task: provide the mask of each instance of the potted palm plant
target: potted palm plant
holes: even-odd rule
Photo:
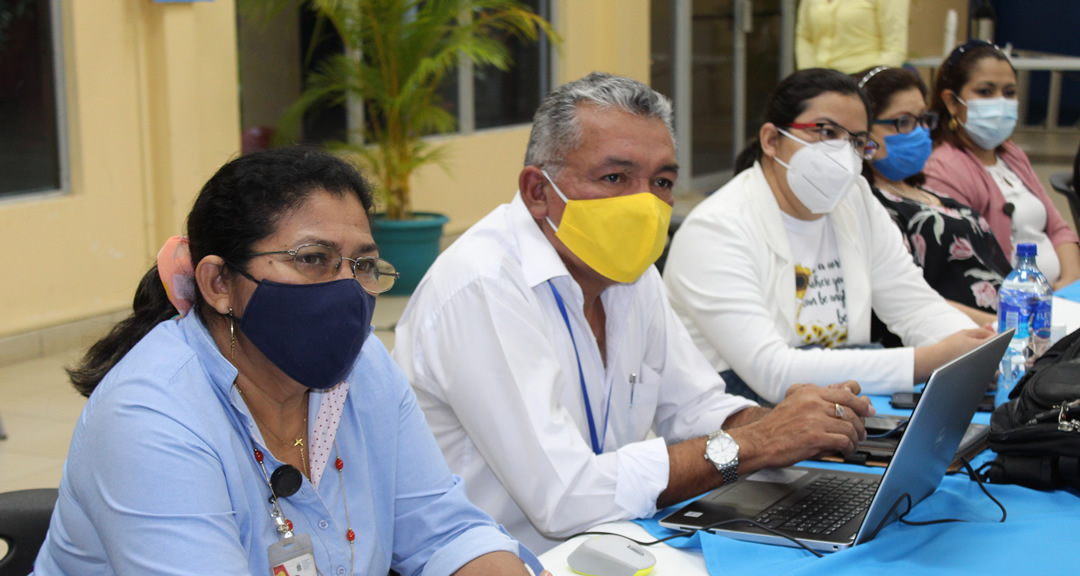
[[[304,113],[314,107],[352,102],[363,103],[364,126],[346,142],[333,142],[329,147],[358,161],[375,181],[380,212],[371,221],[382,256],[396,265],[403,276],[393,291],[409,294],[437,256],[445,215],[412,211],[410,179],[419,167],[444,160],[445,148],[424,140],[425,135],[453,131],[456,118],[440,105],[439,84],[463,57],[478,66],[492,66],[505,71],[512,62],[506,40],[512,37],[538,40],[540,32],[555,37],[549,23],[516,0],[307,0],[307,4],[341,37],[345,50],[316,64],[299,99],[285,114],[279,128],[285,139],[297,133]],[[263,9],[293,4],[292,0],[260,1]]]

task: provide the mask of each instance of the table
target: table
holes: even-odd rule
[[[662,543],[648,548],[658,561],[650,576],[695,576],[708,574],[707,563],[721,567],[723,574],[744,575],[774,574],[883,575],[941,574],[951,576],[958,573],[1005,574],[1068,573],[1075,560],[1073,552],[1080,528],[1080,495],[1074,491],[1041,492],[1017,486],[995,484],[988,489],[1008,507],[1009,519],[999,524],[1000,512],[969,478],[954,475],[946,477],[937,491],[912,510],[911,519],[924,521],[946,517],[961,517],[970,522],[911,527],[894,522],[885,527],[875,540],[819,559],[799,549],[743,542],[711,534],[696,536],[694,543],[682,538],[670,541],[683,549]],[[588,537],[582,536],[560,544],[539,557],[547,570],[558,576],[574,576],[565,559]],[[637,523],[626,521],[603,524],[593,530],[613,532],[646,542],[656,539],[655,516],[651,533]],[[809,461],[806,465],[880,473],[884,469]],[[886,397],[872,397],[882,413],[900,413],[888,406]],[[988,423],[989,413],[977,413],[974,422]]]
[[[649,547],[658,561],[650,576],[692,576],[708,574],[707,562],[723,567],[724,574],[743,575],[773,574],[886,575],[981,573],[992,574],[1071,573],[1075,560],[1072,552],[1080,532],[1080,493],[1073,491],[1041,492],[1011,485],[992,485],[988,490],[1005,504],[1010,516],[1005,523],[996,523],[1001,511],[979,490],[977,484],[963,476],[946,476],[936,492],[912,510],[911,519],[924,521],[946,517],[962,517],[970,522],[909,527],[895,522],[885,527],[875,540],[819,559],[802,550],[738,541],[710,534],[695,537],[695,543],[683,538]],[[539,557],[546,568],[556,576],[573,576],[566,559],[588,536],[582,536],[564,542]],[[593,530],[618,533],[645,543],[656,539],[655,523],[663,514],[654,517],[650,532],[637,523],[625,521],[602,524]],[[1080,327],[1080,304],[1054,297],[1053,320],[1072,331]],[[809,461],[803,465],[881,473],[885,469]],[[910,414],[910,410],[893,410],[885,396],[871,396],[874,406],[881,414]],[[976,412],[972,422],[989,424],[990,413]],[[976,460],[976,465],[993,457],[987,451]]]
[[[1066,326],[1066,333],[1070,333],[1080,328],[1080,303],[1055,296],[1053,299],[1052,310],[1052,324],[1062,324]]]

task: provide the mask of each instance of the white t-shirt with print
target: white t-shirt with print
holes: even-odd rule
[[[796,347],[816,344],[828,348],[846,343],[848,332],[848,316],[842,269],[834,231],[828,215],[809,221],[797,219],[782,213],[785,226],[790,242],[795,265],[796,289],[796,327],[797,341],[790,343]]]

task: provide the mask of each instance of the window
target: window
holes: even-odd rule
[[[475,129],[481,129],[530,122],[543,97],[550,89],[549,61],[550,47],[548,38],[542,35],[538,42],[510,39],[508,43],[513,61],[511,69],[504,72],[493,67],[474,69],[474,92]],[[549,8],[550,0],[523,0],[523,3],[548,21],[552,20]]]
[[[252,129],[264,130],[276,124],[282,112],[299,97],[304,79],[324,56],[342,50],[344,44],[328,27],[320,26],[316,14],[306,7],[280,15],[271,23],[252,21],[241,12],[238,16],[239,55],[241,86],[241,119],[245,134]],[[442,106],[458,118],[457,132],[466,134],[477,130],[530,122],[543,97],[551,87],[551,43],[542,33],[539,41],[508,40],[512,61],[510,70],[504,72],[492,67],[475,68],[467,62],[445,77],[438,89]],[[318,144],[347,138],[350,120],[358,123],[365,111],[353,102],[310,109],[303,119],[303,143]],[[524,4],[549,21],[553,21],[552,0],[522,0]]]
[[[60,75],[62,68],[59,46],[59,15],[54,0],[0,0],[0,198],[35,192],[60,190],[65,188],[65,153],[62,139],[63,117],[60,111],[62,84]]]

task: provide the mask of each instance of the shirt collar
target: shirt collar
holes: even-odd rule
[[[197,312],[193,310],[179,321],[186,340],[195,352],[213,384],[224,397],[229,397],[229,391],[238,374],[237,369],[222,355],[207,328],[202,322]]]
[[[748,172],[746,183],[752,203],[756,204],[755,216],[759,221],[759,226],[765,230],[765,241],[773,252],[786,262],[790,262],[793,258],[790,245],[784,224],[781,210],[775,196],[771,191],[771,187],[764,173],[762,164],[758,161]]]
[[[526,281],[532,289],[553,278],[571,275],[555,249],[531,215],[518,192],[510,204],[508,215],[511,232],[514,236],[520,251],[522,270]]]

